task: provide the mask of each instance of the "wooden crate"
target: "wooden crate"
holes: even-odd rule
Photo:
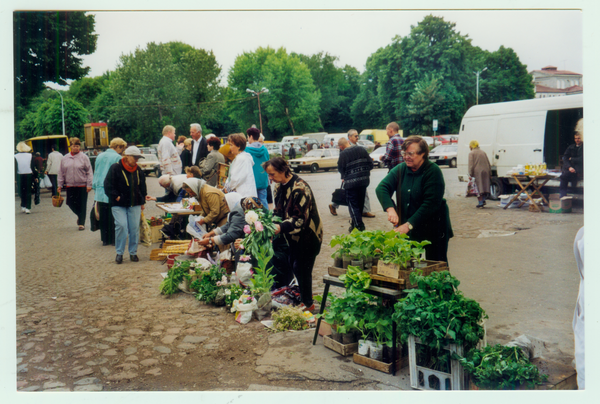
[[[400,290],[405,289],[405,279],[399,279],[391,278],[375,274],[376,273],[371,273],[370,278],[371,276],[371,283],[372,285],[386,288],[396,290]],[[375,267],[373,267],[373,271],[376,271]]]
[[[333,267],[328,267],[328,274],[331,276],[338,277],[343,274],[345,274],[347,270],[343,268],[339,267],[335,267],[331,266]],[[365,270],[365,272],[370,273],[372,273],[373,269],[368,269],[370,270]]]
[[[391,374],[392,363],[386,363],[361,355],[354,353],[353,358],[354,363],[364,366],[386,373]],[[396,360],[396,371],[398,371],[407,366],[408,366],[408,361],[406,357],[401,357]]]
[[[390,278],[389,283],[392,279],[403,280],[405,289],[415,288],[418,286],[409,282],[410,274],[415,270],[406,270],[398,269],[398,267],[394,268],[388,264],[385,264],[381,261],[379,261],[378,266],[373,268],[373,273],[376,275]],[[448,269],[447,263],[442,261],[433,261],[425,260],[420,262],[427,264],[425,267],[419,268],[425,276],[430,274],[433,272],[440,272]]]
[[[332,339],[329,335],[324,335],[323,340],[324,346],[338,353],[343,356],[349,356],[353,354],[358,351],[358,342],[349,344],[342,344]]]

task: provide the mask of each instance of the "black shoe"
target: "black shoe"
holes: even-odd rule
[[[116,257],[115,261],[117,264],[121,264],[123,261],[123,255],[121,255],[117,254]]]
[[[103,241],[102,245],[105,246],[109,245],[109,243],[105,241]]]
[[[136,255],[130,255],[130,260],[134,262],[138,262],[139,260],[138,256]]]

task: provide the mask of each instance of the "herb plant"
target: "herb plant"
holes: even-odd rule
[[[217,295],[218,291],[222,286],[216,284],[221,282],[226,270],[216,265],[212,265],[208,271],[204,271],[200,273],[199,278],[192,283],[191,287],[199,292],[196,295],[196,299],[208,303],[213,303]]]
[[[254,256],[257,262],[257,266],[254,269],[254,273],[251,279],[252,284],[251,289],[254,296],[259,296],[265,294],[269,295],[274,283],[274,275],[271,274],[273,267],[266,268],[273,255],[273,251],[270,243],[266,245],[262,245],[255,251]]]
[[[339,279],[344,282],[346,289],[351,292],[360,292],[366,289],[370,286],[371,280],[370,274],[360,269],[360,267],[356,266],[349,265],[345,274],[340,275]]]
[[[161,283],[159,287],[160,292],[165,295],[171,295],[179,291],[178,286],[183,280],[184,278],[191,279],[189,272],[191,265],[191,261],[175,261],[174,265],[169,270],[165,279]]]
[[[297,307],[287,306],[276,311],[272,314],[273,322],[273,327],[278,331],[296,330],[300,330],[308,328],[307,318],[304,314],[302,310]]]

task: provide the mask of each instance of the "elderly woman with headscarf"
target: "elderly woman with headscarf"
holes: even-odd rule
[[[222,226],[226,223],[229,212],[229,208],[225,196],[222,191],[209,185],[203,179],[189,178],[184,181],[183,186],[190,197],[195,197],[198,201],[201,207],[200,214],[204,217],[198,222],[199,224],[214,225],[218,227]]]
[[[93,178],[93,172],[89,158],[84,153],[80,152],[81,144],[80,139],[76,138],[70,138],[71,152],[63,157],[58,175],[58,189],[66,189],[67,193],[66,205],[78,216],[77,223],[79,230],[84,230],[85,226],[88,193],[92,190]]]
[[[477,190],[477,194],[478,204],[475,208],[484,208],[486,196],[490,194],[491,170],[491,166],[487,154],[479,148],[479,144],[477,140],[472,140],[469,144],[470,151],[468,158],[468,172],[469,176],[474,177]]]
[[[228,141],[231,151],[235,157],[230,166],[228,178],[224,186],[224,192],[229,192],[233,191],[237,192],[244,197],[257,197],[257,192],[253,169],[254,162],[252,156],[248,153],[244,151],[246,147],[246,137],[240,133],[235,133],[228,136]]]
[[[32,187],[34,181],[38,181],[38,173],[33,160],[30,147],[25,142],[19,142],[16,147],[18,153],[14,156],[15,160],[15,167],[16,181],[18,185],[21,202],[21,213],[30,214],[31,205]]]
[[[167,203],[178,202],[182,200],[179,196],[184,182],[188,177],[187,174],[180,174],[178,175],[164,175],[159,178],[158,182],[161,187],[165,188],[165,194],[160,197],[146,196],[146,201],[154,201],[163,203]]]
[[[104,185],[115,221],[116,264],[122,264],[127,238],[129,242],[128,250],[131,261],[138,262],[137,249],[139,241],[139,232],[141,213],[144,206],[147,192],[145,178],[145,174],[137,164],[138,159],[143,157],[139,149],[134,146],[130,146],[124,151],[122,159],[111,166],[105,179]]]
[[[95,163],[95,169],[93,177],[94,200],[96,200],[99,217],[99,223],[101,240],[104,246],[115,243],[115,228],[114,219],[110,205],[108,196],[105,192],[104,185],[104,181],[111,166],[121,160],[121,155],[128,145],[123,139],[117,137],[112,139],[108,149],[97,157]]]
[[[207,148],[209,153],[205,159],[200,163],[199,168],[203,178],[207,183],[209,185],[215,187],[217,184],[218,179],[219,163],[225,164],[225,157],[219,151],[221,144],[221,142],[219,138],[213,135],[211,138],[207,137]]]

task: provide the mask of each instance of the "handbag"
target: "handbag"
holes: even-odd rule
[[[96,214],[96,208],[97,202],[94,202],[92,209],[90,212],[90,230],[93,232],[98,231],[100,227],[98,218]]]
[[[339,205],[347,206],[346,193],[344,187],[343,189],[344,184],[343,181],[341,187],[335,190],[332,194],[332,203]]]

